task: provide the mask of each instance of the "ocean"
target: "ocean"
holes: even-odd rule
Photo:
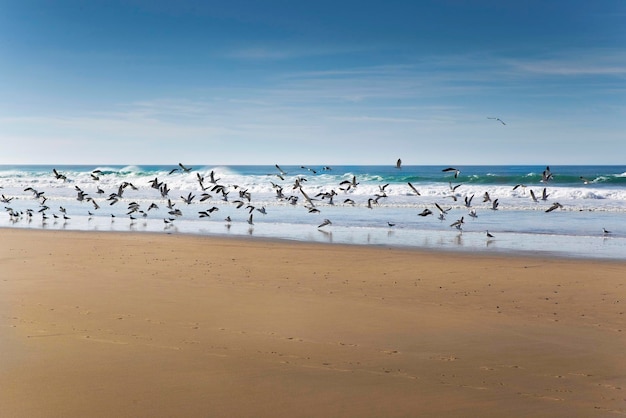
[[[173,164],[125,166],[117,165],[0,165],[0,203],[4,209],[0,215],[0,227],[60,230],[117,231],[193,234],[209,236],[239,236],[329,243],[451,251],[604,259],[626,259],[626,166],[405,166],[387,165],[363,166],[233,165],[225,166]]]

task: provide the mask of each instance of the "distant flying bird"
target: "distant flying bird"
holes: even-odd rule
[[[420,192],[413,186],[411,182],[408,182],[409,187],[411,188],[416,195],[421,196]]]
[[[275,166],[279,171],[282,176],[286,175],[287,173],[277,164],[275,164]]]
[[[332,223],[329,219],[325,219],[318,227],[319,228],[321,228],[328,225],[331,225]]]
[[[504,125],[505,125],[507,124],[500,119],[501,118],[493,117],[488,117],[488,119],[496,120],[503,124]]]
[[[54,168],[52,169],[53,173],[56,179],[59,179],[65,181],[67,180],[67,177],[65,175],[61,174]]]
[[[402,162],[400,158],[399,157],[396,163],[396,166],[394,166],[398,169],[402,168],[401,167]]]
[[[592,181],[582,176],[580,176],[581,182],[582,180],[584,184],[590,184]]]
[[[494,234],[493,236],[487,229],[486,234],[486,236],[489,238],[494,238]]]
[[[451,224],[450,227],[455,227],[458,229],[462,229],[462,225],[464,222],[464,217],[462,216],[461,218]]]
[[[531,197],[534,202],[537,202],[538,200],[533,190],[531,188],[530,193]]]
[[[603,229],[603,234],[606,235],[610,234],[612,232],[610,231],[609,231],[604,228]]]
[[[185,172],[189,172],[193,169],[191,167],[187,167],[185,166],[181,163],[177,164],[179,165],[181,169]]]
[[[430,209],[426,208],[423,211],[417,215],[424,217],[430,215],[434,214],[433,213]]]
[[[545,170],[542,173],[542,178],[541,182],[545,182],[546,183],[551,180],[553,179],[553,175],[551,171],[549,166],[547,166]]]
[[[560,204],[561,203],[555,202],[552,206],[545,211],[547,213],[551,212],[559,208],[560,208],[564,207]]]
[[[453,167],[449,167],[444,169],[443,168],[442,172],[454,172],[454,177],[457,178],[461,171]]]

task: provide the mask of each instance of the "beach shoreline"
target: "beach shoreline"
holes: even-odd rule
[[[362,416],[601,416],[626,414],[626,362],[622,353],[626,342],[624,262],[429,250],[299,242],[243,236],[224,237],[184,234],[72,231],[3,228],[0,246],[4,272],[1,284],[0,412],[7,416]]]

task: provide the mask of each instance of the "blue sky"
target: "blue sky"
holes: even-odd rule
[[[621,0],[435,1],[188,1],[85,1],[0,0],[0,164],[174,164],[180,161],[191,164],[394,164],[398,157],[406,164],[626,164],[626,2]],[[506,126],[488,117],[501,117]]]

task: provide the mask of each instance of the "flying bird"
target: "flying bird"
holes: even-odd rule
[[[444,169],[443,168],[442,172],[454,172],[454,177],[457,178],[461,171],[453,167],[449,167]]]
[[[402,162],[400,158],[399,157],[396,163],[396,166],[394,166],[398,169],[401,169]]]
[[[434,214],[433,213],[430,209],[426,208],[423,211],[417,215],[424,217],[430,215]]]
[[[495,117],[488,117],[488,119],[490,119],[498,121],[503,125],[505,125],[507,124],[500,119],[501,118]]]
[[[548,213],[551,212],[559,208],[561,208],[563,207],[560,203],[556,202],[552,204],[553,205],[544,212]]]
[[[331,225],[332,223],[329,219],[325,219],[318,227],[319,228],[321,228],[328,225]]]
[[[411,188],[416,195],[421,196],[420,192],[417,190],[411,182],[408,182],[409,187]]]

